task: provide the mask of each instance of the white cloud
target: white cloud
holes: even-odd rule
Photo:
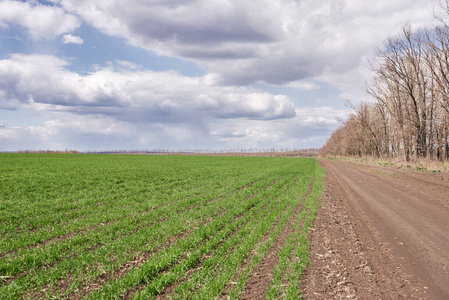
[[[316,91],[320,89],[320,87],[316,84],[312,82],[303,80],[301,81],[293,81],[283,85],[283,86],[287,87],[294,88],[304,91]]]
[[[275,95],[253,89],[240,87],[205,86],[203,78],[183,76],[174,71],[159,72],[140,70],[138,66],[121,61],[87,75],[81,75],[67,70],[68,62],[52,56],[13,54],[10,59],[0,60],[0,89],[3,99],[14,102],[19,100],[25,108],[37,110],[71,111],[81,114],[101,114],[111,116],[117,119],[139,122],[199,122],[212,118],[224,119],[229,118],[268,119],[291,118],[295,116],[294,105],[287,96]]]
[[[128,124],[114,120],[110,118],[99,116],[78,116],[67,114],[58,114],[59,118],[47,120],[42,126],[11,127],[6,127],[0,128],[0,151],[11,151],[33,149],[48,150],[63,150],[67,148],[72,149],[97,150],[91,146],[97,146],[100,150],[111,149],[116,149],[117,145],[121,143],[128,144],[136,137],[134,127]]]
[[[337,118],[345,118],[350,112],[350,110],[341,110],[327,107],[321,108],[296,108],[296,117],[292,119],[276,120],[265,122],[254,120],[245,120],[229,122],[217,122],[212,124],[210,134],[216,137],[219,144],[227,145],[231,148],[241,148],[242,144],[249,148],[273,148],[274,144],[278,148],[297,148],[320,147],[327,139],[332,131],[336,129],[338,125]]]
[[[33,40],[50,39],[65,33],[73,31],[81,25],[81,22],[74,15],[66,13],[62,8],[58,7],[44,5],[34,1],[26,2],[6,0],[0,2],[0,27],[7,27],[10,25],[19,25],[27,29],[30,36]]]
[[[33,41],[61,38],[63,43],[83,43],[82,38],[72,35],[82,20],[108,35],[124,38],[127,43],[162,54],[194,62],[208,74],[201,77],[188,77],[173,71],[153,72],[129,61],[116,61],[83,75],[71,71],[68,61],[52,56],[15,54],[0,61],[0,109],[24,109],[55,114],[42,125],[14,128],[0,123],[0,150],[35,148],[50,149],[72,148],[83,149],[116,149],[124,145],[128,148],[209,148],[320,147],[337,125],[335,117],[344,117],[349,111],[329,108],[313,109],[295,108],[291,100],[280,92],[272,93],[244,86],[257,82],[276,91],[286,87],[299,89],[301,95],[308,92],[318,99],[323,95],[328,99],[328,86],[341,92],[334,98],[347,98],[355,102],[364,97],[363,84],[369,74],[366,61],[387,36],[395,34],[405,22],[410,21],[415,27],[433,24],[431,9],[439,0],[386,0],[370,1],[348,0],[264,0],[260,1],[214,0],[148,0],[111,1],[95,0],[50,0],[54,6],[33,1],[0,0],[0,28],[23,27]]]
[[[107,34],[126,38],[131,44],[163,54],[191,60],[197,63],[213,77],[215,84],[244,85],[259,81],[280,85],[329,73],[347,72],[357,67],[362,62],[361,57],[368,55],[390,34],[397,32],[404,23],[408,21],[420,26],[433,23],[431,11],[439,0],[392,1],[388,0],[370,1],[343,0],[327,1],[268,0],[259,2],[231,0],[225,1],[217,0],[203,1],[199,0],[179,1],[141,1],[137,0],[104,2],[99,0],[57,0],[68,11],[79,14],[86,21]]]
[[[75,44],[80,45],[84,43],[84,40],[78,36],[74,36],[70,34],[65,34],[67,35],[63,35],[62,42],[64,44]]]
[[[44,149],[61,150],[65,149],[92,150],[143,149],[216,149],[255,148],[259,149],[276,148],[299,148],[320,147],[326,140],[330,132],[334,130],[338,124],[335,118],[347,116],[348,111],[327,107],[319,108],[297,109],[297,116],[291,119],[265,120],[233,119],[213,119],[205,128],[186,123],[181,124],[173,123],[136,123],[117,120],[111,117],[103,115],[79,115],[58,112],[41,125],[11,128],[6,126],[0,128],[0,151],[9,151],[31,149]]]
[[[295,109],[291,101],[284,95],[275,95],[250,88],[206,85],[204,78],[188,77],[172,71],[164,72],[145,71],[133,64],[119,61],[106,68],[101,68],[87,75],[81,75],[67,70],[68,62],[52,56],[14,54],[10,59],[0,60],[0,82],[1,100],[7,103],[12,101],[17,109],[25,109],[50,113],[43,125],[14,128],[3,126],[0,130],[1,150],[34,149],[59,149],[102,150],[123,148],[132,149],[146,149],[165,148],[170,149],[193,148],[223,149],[234,148],[280,148],[319,147],[336,126],[336,116],[342,117],[348,112],[331,108],[311,109]]]

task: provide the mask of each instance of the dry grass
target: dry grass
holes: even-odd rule
[[[423,171],[426,170],[432,172],[445,173],[449,173],[449,161],[440,161],[428,159],[421,159],[408,162],[403,159],[385,159],[369,157],[365,157],[361,158],[357,157],[333,157],[336,159],[347,160],[353,162],[365,163],[370,164],[386,166],[390,166],[400,168],[407,168],[413,170]]]

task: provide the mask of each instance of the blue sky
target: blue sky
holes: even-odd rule
[[[135,0],[123,1],[75,0],[22,1],[0,0],[0,151],[12,151],[29,149],[76,150],[157,149],[203,149],[304,148],[321,147],[338,125],[337,118],[344,118],[350,112],[344,105],[346,100],[356,103],[369,100],[364,91],[364,85],[371,75],[367,61],[388,36],[393,35],[408,21],[416,28],[436,25],[431,12],[438,11],[438,0],[379,0],[374,2],[351,0],[284,0],[248,1],[226,0]]]

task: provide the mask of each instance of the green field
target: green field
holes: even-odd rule
[[[244,292],[251,278],[280,236],[285,236],[277,254],[280,258],[272,270],[272,281],[265,297],[295,299],[301,295],[300,278],[308,262],[308,249],[307,234],[317,211],[323,188],[324,171],[315,159],[301,158],[173,156],[37,154],[0,154],[0,299],[35,298],[136,298],[140,299],[163,298],[196,299],[237,298]]]

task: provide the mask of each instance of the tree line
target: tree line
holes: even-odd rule
[[[384,158],[403,159],[407,161],[426,158],[438,160],[449,160],[449,25],[440,17],[438,25],[434,28],[413,30],[409,24],[403,26],[401,31],[398,35],[388,38],[384,43],[383,48],[377,50],[374,59],[370,62],[374,76],[365,88],[367,92],[375,101],[367,103],[362,102],[359,106],[351,105],[353,112],[340,128],[336,130],[321,150],[321,155],[368,156]],[[449,0],[442,6],[449,15]]]

